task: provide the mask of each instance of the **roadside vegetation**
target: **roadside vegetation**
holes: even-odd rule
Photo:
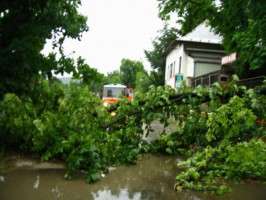
[[[266,145],[265,120],[265,97],[264,90],[247,89],[243,86],[239,87],[233,82],[230,86],[230,90],[222,88],[219,84],[214,84],[212,89],[200,87],[192,89],[185,88],[178,93],[170,87],[157,87],[151,86],[149,92],[136,94],[134,101],[123,99],[108,110],[102,106],[102,101],[87,89],[88,87],[80,85],[71,85],[65,88],[61,83],[42,80],[36,105],[29,99],[23,99],[14,94],[6,94],[0,106],[2,112],[1,123],[1,146],[5,151],[12,150],[39,157],[44,161],[50,159],[61,160],[65,162],[67,166],[65,177],[70,178],[75,170],[82,170],[86,172],[86,182],[94,181],[101,176],[101,173],[107,173],[109,166],[134,163],[139,153],[154,152],[162,152],[174,155],[183,154],[188,155],[188,160],[177,165],[186,169],[176,177],[177,181],[175,188],[179,190],[186,188],[203,191],[214,190],[220,193],[231,190],[225,186],[225,180],[235,180],[250,179],[264,182],[266,177],[265,156]],[[143,139],[144,135],[153,134],[151,123],[156,120],[163,124],[166,129],[169,125],[170,118],[175,120],[178,131],[167,134],[163,130],[156,140],[149,144]],[[111,118],[110,111],[116,109],[116,116]]]
[[[233,0],[221,1],[219,7],[211,1],[199,1],[198,4],[192,1],[177,1],[167,0],[160,3],[162,18],[169,18],[170,12],[176,12],[183,17],[181,21],[182,27],[180,31],[165,28],[153,42],[154,50],[144,51],[154,70],[148,75],[141,62],[123,59],[119,71],[112,72],[106,78],[90,66],[81,58],[74,60],[64,54],[63,43],[66,37],[80,39],[83,31],[87,31],[86,17],[79,14],[77,9],[80,5],[80,0],[60,1],[26,0],[19,3],[6,0],[0,2],[0,70],[0,148],[1,154],[12,151],[36,157],[42,160],[63,160],[67,165],[65,177],[70,179],[76,170],[83,170],[86,174],[86,182],[96,181],[103,173],[108,173],[108,167],[135,163],[139,154],[150,152],[162,152],[173,155],[185,154],[188,159],[177,164],[185,170],[175,177],[177,182],[175,186],[176,190],[189,189],[204,191],[215,191],[219,194],[231,191],[226,185],[226,180],[250,180],[264,183],[266,179],[266,133],[265,129],[266,113],[265,83],[260,87],[252,89],[237,85],[238,77],[234,75],[234,81],[224,89],[217,82],[211,87],[183,88],[178,91],[163,84],[165,59],[163,54],[172,39],[178,34],[182,35],[190,31],[205,20],[219,33],[224,36],[224,43],[227,53],[238,52],[239,58],[235,67],[237,73],[243,77],[248,74],[263,73],[265,61],[265,5],[263,1],[247,1]],[[102,106],[102,100],[94,94],[100,93],[103,83],[118,82],[137,88],[133,101],[122,99],[108,110]],[[56,74],[73,72],[73,78],[82,80],[80,84],[73,82],[68,87],[52,77],[52,71]],[[151,123],[157,120],[165,127],[156,140],[149,144],[142,138],[153,133]],[[47,57],[41,53],[47,39],[53,39],[54,48],[60,53],[50,53]],[[174,120],[178,128],[167,135],[165,129],[170,125],[170,120]],[[111,117],[110,111],[116,111],[115,117]],[[227,26],[232,20],[233,26]]]

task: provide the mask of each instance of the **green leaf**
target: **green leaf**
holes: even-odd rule
[[[168,148],[166,148],[166,152],[170,154],[172,154],[172,149]]]
[[[170,140],[170,141],[167,142],[167,146],[172,147],[174,146],[174,142]]]

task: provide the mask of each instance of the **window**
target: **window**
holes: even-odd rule
[[[180,55],[179,60],[179,68],[178,73],[181,74],[181,70],[182,62],[182,57]]]
[[[171,77],[175,77],[175,64],[176,62],[174,60],[173,67],[173,76]]]
[[[119,98],[120,94],[121,95],[125,96],[125,88],[123,87],[104,87],[103,92],[103,97],[108,98]]]
[[[228,75],[220,75],[220,82],[227,82],[228,80]]]
[[[113,90],[109,89],[107,91],[107,97],[112,97],[112,91]]]
[[[170,66],[168,64],[168,68],[167,79],[170,79]]]
[[[176,61],[174,61],[174,62],[169,65],[168,64],[167,71],[167,79],[172,79],[170,78],[175,77],[175,71]]]
[[[170,66],[170,77],[168,78],[172,78],[173,74],[173,63],[171,63]]]

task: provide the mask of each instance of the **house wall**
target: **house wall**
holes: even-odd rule
[[[188,68],[187,73],[187,77],[185,78],[189,77],[193,77],[194,75],[194,59],[192,57],[188,56],[187,57],[187,64]]]
[[[188,87],[191,85],[191,78],[203,75],[211,72],[216,71],[221,69],[221,57],[224,55],[220,49],[207,49],[210,47],[206,45],[206,48],[199,49],[200,45],[196,42],[196,49],[190,42],[187,46],[183,43],[178,43],[168,54],[166,58],[166,65],[165,84],[175,88],[176,84],[175,75],[179,74],[183,74],[183,79]],[[181,57],[181,67],[179,65]],[[205,47],[203,43],[203,47]]]
[[[166,85],[170,85],[171,87],[175,87],[175,75],[177,74],[184,73],[184,58],[185,54],[184,49],[184,45],[182,44],[175,46],[175,48],[170,51],[166,58],[166,62],[165,79],[165,83]],[[180,63],[180,57],[181,59],[181,66]]]

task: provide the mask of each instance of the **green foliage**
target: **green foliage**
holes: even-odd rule
[[[2,128],[6,129],[5,134],[6,135],[2,135],[4,140],[1,140],[2,145],[7,147],[12,146],[13,148],[20,144],[19,148],[23,150],[27,151],[28,146],[32,146],[31,136],[32,132],[33,125],[33,121],[37,116],[36,111],[32,106],[31,102],[24,102],[15,95],[13,94],[6,94],[4,99],[0,104],[2,112],[4,111],[3,115],[1,118],[1,122]],[[2,142],[7,142],[3,144]]]
[[[206,135],[206,137],[209,142],[217,140],[220,141],[222,138],[230,140],[234,140],[241,137],[245,136],[244,134],[248,133],[256,129],[254,122],[256,117],[248,108],[244,107],[244,99],[237,96],[235,96],[230,99],[229,103],[221,106],[215,113],[211,113],[208,118],[206,125],[208,128]]]
[[[115,83],[121,83],[120,76],[120,72],[119,70],[115,70],[115,71],[108,73],[107,77],[105,77],[104,84]]]
[[[204,124],[207,143],[200,143],[201,147],[192,149],[193,154],[188,160],[177,164],[181,167],[186,167],[187,169],[176,177],[178,183],[176,186],[177,189],[188,188],[195,190],[204,191],[215,190],[219,195],[231,190],[224,185],[224,179],[234,179],[239,180],[244,178],[248,179],[265,180],[266,173],[265,156],[266,145],[263,138],[265,138],[265,128],[255,124],[256,117],[253,112],[257,106],[262,110],[264,106],[265,96],[256,96],[253,89],[247,91],[245,87],[241,87],[231,84],[231,91],[218,89],[216,94],[209,90],[202,90],[202,88],[197,88],[197,94],[201,93],[200,96],[204,96],[204,92],[209,92],[211,99],[210,105],[218,100],[217,95],[224,97],[229,94],[233,95],[231,96],[228,103],[220,104],[220,101],[214,104],[219,106],[214,106],[210,113],[206,117]],[[244,93],[240,98],[236,93]],[[186,123],[190,122],[187,119]],[[262,117],[263,121],[266,119]]]
[[[170,18],[170,14],[176,13],[178,20],[177,22],[181,24],[183,28],[178,32],[180,32],[182,36],[192,31],[194,28],[205,20],[211,17],[213,13],[216,10],[215,5],[213,0],[202,0],[198,1],[192,0],[164,0],[166,1],[162,1],[159,5],[160,10],[159,15],[161,19],[165,20],[169,20]]]
[[[135,88],[136,77],[138,72],[140,72],[144,73],[144,68],[143,64],[139,61],[134,61],[127,59],[122,59],[120,69],[120,79],[124,85],[125,85],[130,88]]]
[[[264,127],[256,124],[254,120],[259,119],[265,120],[265,115],[258,110],[263,111],[265,106],[265,96],[257,94],[254,89],[247,90],[246,88],[235,84],[238,78],[234,76],[234,81],[228,87],[230,90],[222,88],[219,84],[215,83],[212,88],[205,88],[201,86],[193,89],[185,88],[181,91],[183,97],[179,100],[174,98],[176,91],[168,86],[164,87],[157,87],[151,86],[148,92],[144,95],[137,94],[134,102],[129,107],[129,104],[120,104],[119,111],[123,111],[119,117],[134,110],[139,116],[135,122],[136,126],[146,127],[143,133],[152,134],[153,130],[151,125],[155,120],[163,124],[165,128],[158,137],[156,141],[153,141],[150,147],[152,152],[156,152],[161,151],[170,154],[184,153],[190,158],[179,165],[188,168],[177,176],[177,180],[182,183],[175,186],[179,190],[187,188],[202,191],[215,191],[218,195],[232,190],[224,184],[224,179],[234,179],[238,180],[246,178],[260,180],[264,180],[266,167],[263,155],[265,152],[265,131]],[[166,128],[170,129],[173,125],[176,130],[167,133]],[[257,170],[262,173],[256,173]],[[129,115],[126,119],[130,119]],[[256,113],[261,114],[256,116]]]
[[[187,0],[166,0],[159,3],[160,11],[159,16],[163,19],[169,19],[171,13],[176,13],[179,17],[177,22],[182,25],[181,31],[183,36],[193,30],[196,26],[205,21],[218,33],[223,36],[223,45],[225,48],[227,54],[237,52],[238,57],[235,66],[236,71],[239,75],[248,76],[252,73],[254,76],[254,70],[259,76],[263,72],[263,68],[265,65],[265,41],[266,37],[265,32],[266,25],[265,21],[266,11],[266,6],[265,1],[261,0],[254,1],[244,0],[222,0],[224,1],[206,0],[195,1]]]
[[[98,94],[102,92],[102,90],[104,79],[104,75],[98,72],[97,69],[93,68],[91,68],[87,63],[86,65],[85,60],[80,57],[77,60],[77,69],[75,72],[74,70],[73,77],[71,78],[75,79],[80,80],[82,85],[86,86],[88,87],[90,91],[94,92],[94,94]]]
[[[102,101],[91,92],[87,87],[75,85],[70,85],[64,94],[59,96],[55,89],[58,83],[51,84],[47,81],[43,81],[40,86],[39,90],[40,94],[36,97],[39,103],[35,104],[31,101],[26,102],[13,94],[7,94],[1,104],[2,116],[0,122],[9,131],[2,137],[6,139],[1,141],[1,145],[11,146],[15,147],[19,144],[18,149],[30,154],[41,157],[42,160],[57,159],[65,161],[67,165],[65,177],[70,179],[75,170],[83,170],[87,173],[86,182],[94,181],[99,177],[102,172],[108,172],[108,166],[118,164],[127,164],[134,163],[138,154],[143,149],[139,146],[142,140],[137,134],[134,121],[128,121],[128,128],[124,129],[114,127],[108,131],[100,126],[110,123],[111,117],[107,111],[102,105]]]
[[[58,1],[54,0],[16,1],[2,0],[0,4],[0,56],[1,70],[0,77],[1,81],[0,86],[0,99],[2,99],[5,93],[12,92],[20,95],[25,94],[29,94],[32,89],[34,82],[38,81],[40,72],[45,75],[51,78],[53,69],[57,73],[76,71],[72,59],[65,57],[62,45],[66,37],[77,39],[81,39],[81,32],[89,30],[86,24],[87,17],[79,14],[77,9],[80,5],[80,0]],[[52,53],[47,57],[41,54],[47,39],[54,39],[54,48],[58,47],[61,56],[57,61],[56,55]]]
[[[134,92],[137,92],[144,93],[148,91],[149,87],[152,83],[151,77],[145,69],[142,63],[138,61],[134,61],[127,59],[123,59],[121,62],[120,70],[116,70],[112,72],[107,74],[107,77],[104,78],[104,84],[115,83],[121,83],[125,85],[130,88],[134,88]]]
[[[146,71],[142,71],[144,72],[138,72],[136,76],[135,87],[135,92],[138,91],[144,93],[148,92],[150,84],[151,85],[152,85],[152,81],[151,81],[150,77]]]
[[[174,40],[177,39],[177,34],[178,36],[177,30],[174,28],[169,28],[166,24],[163,29],[159,31],[160,35],[155,38],[152,42],[153,48],[154,49],[150,51],[146,50],[144,52],[146,57],[150,63],[154,71],[151,72],[150,78],[152,82],[152,84],[158,86],[164,86],[165,72],[166,58],[165,53],[167,49]]]
[[[88,86],[92,86],[92,82],[93,84],[98,83],[102,83],[103,81],[103,74],[98,73],[96,68],[90,68],[88,64],[85,63],[85,60],[80,57],[77,60],[77,72],[74,73],[73,78],[80,79],[81,79],[83,84]]]
[[[177,175],[176,189],[190,189],[202,191],[215,191],[219,194],[230,191],[223,180],[237,180],[246,179],[265,180],[266,176],[265,155],[266,148],[265,141],[265,124],[255,124],[255,120],[265,121],[265,114],[259,112],[265,110],[265,95],[259,95],[255,89],[248,90],[244,87],[235,85],[235,81],[229,86],[230,90],[222,88],[219,84],[214,84],[212,88],[205,88],[201,86],[194,88],[184,88],[177,91],[169,86],[161,87],[150,86],[147,93],[136,93],[134,101],[130,101],[125,98],[114,104],[110,109],[115,109],[116,115],[112,118],[107,109],[102,106],[102,101],[89,91],[88,87],[71,85],[63,90],[63,86],[55,82],[42,81],[39,87],[39,91],[35,101],[20,98],[13,94],[7,94],[0,104],[2,110],[0,121],[1,128],[6,129],[5,134],[0,136],[5,140],[0,140],[2,145],[9,147],[16,147],[23,151],[40,157],[44,160],[53,159],[60,159],[67,163],[66,178],[71,178],[75,170],[82,170],[87,173],[86,182],[95,181],[103,173],[108,172],[108,166],[134,163],[139,153],[161,151],[172,155],[182,153],[188,156],[187,160],[179,163],[178,165],[185,168],[183,172]],[[152,125],[154,121],[162,124],[164,128],[156,140],[150,145],[143,141],[144,137],[154,132]]]
[[[44,110],[57,110],[59,106],[59,100],[62,98],[64,98],[64,87],[60,81],[58,80],[54,80],[50,81],[46,80],[42,80],[38,83],[37,83],[34,89],[34,90],[30,96],[30,97],[33,102],[32,102],[36,108],[36,109],[38,112],[39,113],[43,111]]]
[[[184,185],[178,187],[178,189],[187,188],[206,191],[210,190],[215,190],[218,194],[222,194],[231,190],[224,185],[224,179],[226,180],[234,178],[235,180],[239,180],[242,178],[260,180],[265,180],[266,175],[265,156],[265,150],[266,146],[264,142],[260,139],[253,139],[247,142],[240,142],[236,144],[227,145],[222,149],[216,148],[218,147],[213,148],[209,146],[203,151],[195,154],[190,158],[186,161],[180,162],[178,166],[187,168],[187,170],[178,175],[176,178],[179,181],[184,181]],[[200,167],[204,169],[198,173],[194,171]],[[218,155],[214,158],[212,158],[213,153],[218,151]],[[187,180],[187,177],[190,177],[190,180]],[[210,162],[207,160],[211,158]],[[199,182],[199,177],[201,178]]]

